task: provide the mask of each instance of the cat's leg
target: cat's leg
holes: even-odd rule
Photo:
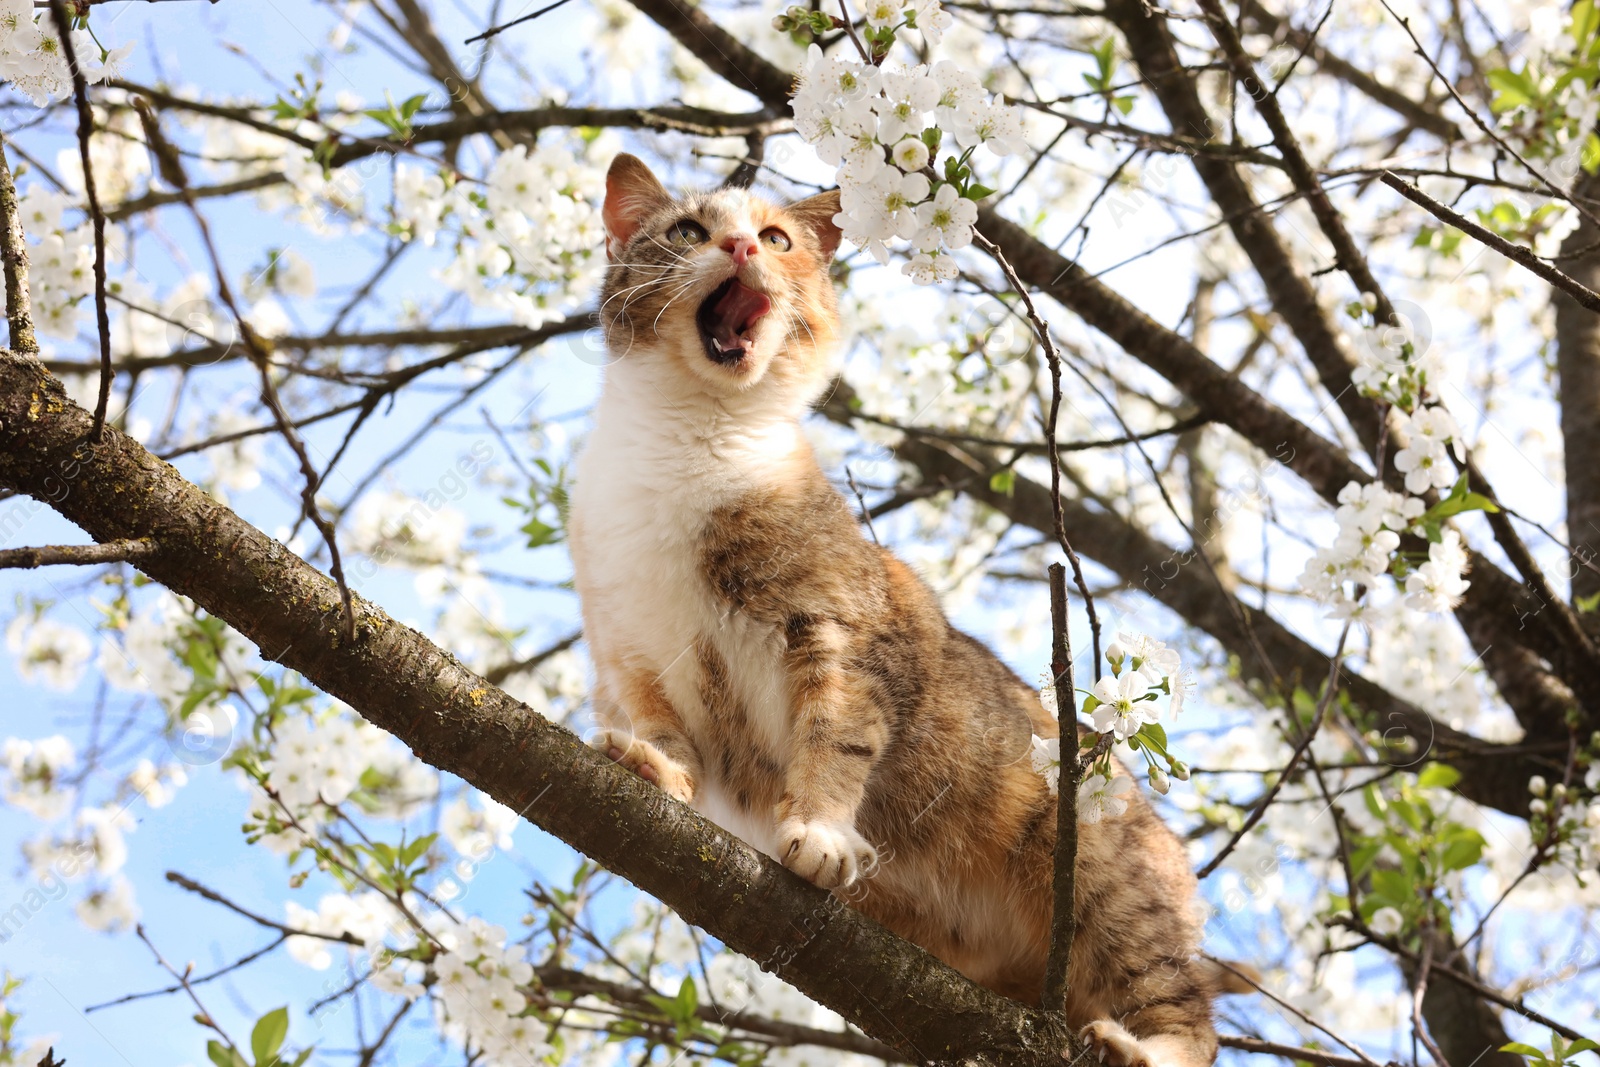
[[[1164,960],[1153,966],[1132,985],[1128,1002],[1121,1006],[1120,1019],[1150,1054],[1156,1067],[1210,1067],[1218,1052],[1212,1005],[1217,986],[1211,975],[1212,966],[1202,959],[1190,958]]]
[[[685,804],[693,800],[700,760],[680,717],[667,698],[659,682],[642,671],[619,670],[597,694],[601,727],[588,741],[595,748]],[[613,698],[612,687],[618,690]]]
[[[1148,1052],[1135,1037],[1120,1024],[1110,1019],[1101,1019],[1090,1023],[1081,1030],[1079,1035],[1099,1062],[1112,1067],[1155,1067]]]
[[[866,781],[887,745],[888,733],[882,713],[855,691],[844,665],[845,636],[836,622],[809,616],[794,616],[786,626],[786,668],[790,690],[790,748],[783,795],[777,806],[777,856],[787,867],[825,889],[846,887],[875,867],[878,851],[855,829],[855,816],[864,796]]]
[[[1211,1067],[1219,1050],[1212,1017],[1213,986],[1201,970],[1200,960],[1163,960],[1133,979],[1113,1002],[1115,1022],[1108,1018],[1090,1023],[1080,1034],[1111,1067]]]
[[[1217,1054],[1218,1044],[1212,1024],[1209,997],[1198,997],[1186,1004],[1163,1004],[1138,1010],[1118,1021],[1107,1019],[1096,1020],[1080,1030],[1080,1036],[1107,1067],[1211,1067]]]

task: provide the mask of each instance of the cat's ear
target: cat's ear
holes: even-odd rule
[[[842,237],[840,227],[834,222],[834,216],[841,211],[839,189],[832,189],[788,205],[785,210],[809,227],[815,235],[821,248],[824,261],[831,261],[836,252]]]
[[[642,160],[630,154],[622,153],[615,157],[608,170],[606,180],[606,193],[602,215],[607,234],[607,253],[610,258],[616,259],[648,215],[671,202],[671,196]]]

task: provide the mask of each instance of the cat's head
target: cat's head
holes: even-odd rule
[[[841,237],[832,217],[840,209],[837,190],[782,206],[738,188],[676,196],[668,192],[639,158],[621,153],[609,167],[603,213],[608,261],[600,312],[609,348],[620,361],[658,361],[711,397],[733,396],[759,387],[805,402],[813,398],[833,373],[838,325],[837,308],[828,269]]]

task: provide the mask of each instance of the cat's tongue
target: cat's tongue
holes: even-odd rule
[[[735,279],[730,281],[720,297],[714,295],[702,312],[702,322],[717,351],[730,355],[744,352],[751,340],[743,335],[772,307],[767,295],[750,288]]]

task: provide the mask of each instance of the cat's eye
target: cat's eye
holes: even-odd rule
[[[788,236],[781,230],[774,228],[770,228],[763,231],[760,236],[763,243],[772,250],[783,253],[791,248],[791,242]]]
[[[688,219],[677,221],[666,233],[668,241],[672,244],[684,247],[688,247],[704,243],[710,238],[707,232],[700,224]]]

